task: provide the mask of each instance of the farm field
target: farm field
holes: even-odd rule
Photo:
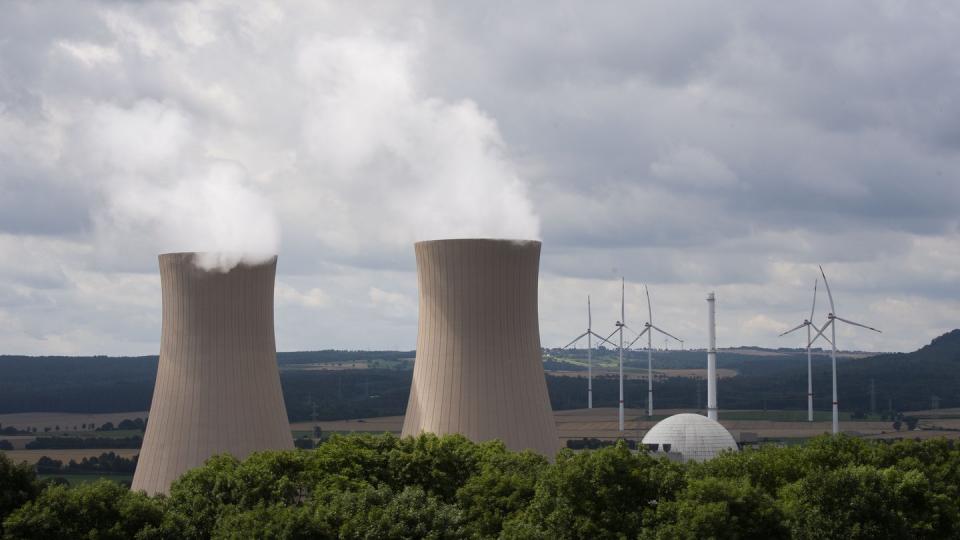
[[[831,418],[829,411],[815,411],[815,422],[807,423],[805,410],[720,410],[720,421],[739,441],[741,437],[752,440],[796,441],[831,432]],[[913,431],[895,431],[890,420],[881,420],[875,417],[863,420],[852,420],[849,413],[841,413],[841,427],[845,432],[866,438],[924,438],[941,437],[960,439],[960,409],[942,409],[929,411],[914,411],[906,414],[919,418],[918,429]],[[570,439],[593,438],[613,440],[619,436],[616,407],[555,411],[554,416],[560,438],[564,444]],[[346,420],[290,423],[294,437],[311,436],[315,425],[319,426],[325,435],[336,433],[400,433],[404,416],[397,415]],[[65,462],[99,455],[104,452],[112,451],[126,458],[138,454],[138,449],[70,449],[26,450],[23,446],[35,437],[31,435],[0,437],[11,442],[15,450],[5,452],[13,460],[34,463],[43,455]],[[76,419],[79,423],[118,422],[125,418],[146,417],[145,411],[102,415],[79,415],[59,413],[31,413],[0,415],[0,420],[5,426],[48,425],[65,425]],[[705,412],[686,409],[662,409],[651,419],[647,418],[644,409],[630,408],[625,411],[625,435],[631,439],[638,439],[658,421],[679,412]],[[109,432],[80,432],[79,436],[119,437],[141,434],[137,431],[121,430]],[[71,432],[51,433],[42,435],[63,435]]]
[[[829,411],[815,411],[815,422],[807,423],[805,411],[720,411],[720,422],[739,440],[741,433],[750,433],[761,439],[787,440],[809,438],[831,431],[831,417]],[[618,435],[617,408],[595,408],[555,411],[554,416],[561,441],[584,438],[615,439]],[[932,422],[921,419],[919,431],[894,431],[891,421],[871,420],[850,420],[849,413],[841,414],[841,429],[852,434],[872,438],[927,438],[941,436],[949,438],[960,438],[960,431],[929,430],[944,421]],[[325,433],[401,433],[403,416],[385,417],[323,422],[316,422]],[[625,409],[625,430],[628,438],[639,438],[658,421],[673,414],[698,411],[675,409],[659,410],[652,420],[647,419],[644,409]],[[315,424],[311,422],[298,422],[290,426],[295,431],[308,433]],[[960,425],[960,419],[955,421]]]
[[[700,379],[706,379],[707,369],[700,369],[691,368],[687,369],[653,369],[654,380],[675,377],[682,377]],[[586,370],[552,370],[548,373],[553,376],[559,376],[585,378],[589,375]],[[624,368],[624,378],[646,380],[647,374],[646,369],[630,368]],[[618,368],[605,366],[601,367],[594,366],[593,377],[618,375]],[[725,379],[737,376],[737,370],[726,368],[718,368],[717,373],[718,379]]]
[[[59,425],[62,431],[72,431],[72,427],[87,424],[92,424],[99,426],[107,422],[111,422],[115,425],[125,419],[146,418],[148,411],[135,411],[133,412],[101,413],[90,413],[33,412],[0,414],[0,426],[7,427],[15,427],[21,429],[28,427],[34,427],[41,431],[48,427],[52,429]]]
[[[111,452],[125,458],[131,458],[139,453],[139,449],[40,449],[38,450],[23,450],[1,451],[9,458],[15,462],[25,461],[31,464],[35,464],[41,457],[45,456],[55,460],[61,461],[65,464],[72,460],[79,461],[86,457],[97,457],[104,453]]]

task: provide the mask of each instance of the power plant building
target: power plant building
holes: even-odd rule
[[[227,271],[205,270],[195,265],[193,253],[172,253],[159,256],[162,296],[162,333],[157,377],[146,431],[131,489],[145,491],[149,494],[166,493],[174,480],[215,454],[228,453],[241,459],[256,451],[294,448],[279,380],[274,333],[274,288],[276,257],[266,263],[251,265],[241,264]]]
[[[678,455],[681,461],[705,461],[713,458],[725,451],[738,451],[738,446],[732,435],[719,423],[705,416],[689,413],[681,413],[669,417],[657,423],[643,436],[642,443],[652,452],[662,452]]]
[[[541,355],[538,313],[538,279],[541,242],[485,239],[419,241],[415,246],[419,292],[419,322],[416,358],[412,385],[402,431],[402,436],[415,436],[423,432],[442,434],[459,433],[476,442],[500,438],[511,450],[530,449],[551,458],[558,452],[560,445],[547,390]]]

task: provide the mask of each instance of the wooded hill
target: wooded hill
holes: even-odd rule
[[[18,412],[121,412],[149,410],[157,366],[157,357],[48,357],[0,356],[0,414]],[[292,421],[309,420],[313,415],[322,420],[403,414],[411,382],[413,351],[325,351],[278,353],[283,390],[289,415]],[[960,407],[960,330],[953,330],[917,351],[860,358],[843,358],[839,360],[840,410],[852,412],[871,412],[871,379],[877,412],[928,409],[935,400],[942,407]],[[727,409],[804,409],[806,405],[806,357],[802,351],[754,349],[749,354],[720,351],[718,366],[735,370],[739,375],[719,381],[719,405]],[[551,372],[583,369],[576,363],[583,351],[563,352],[548,350],[544,358],[549,390],[554,410],[586,407],[585,379],[556,375]],[[687,377],[673,377],[657,382],[657,406],[664,408],[697,408],[706,403],[704,381]],[[657,369],[701,368],[706,364],[703,351],[658,351],[653,358]],[[815,407],[829,409],[830,371],[829,355],[822,351],[814,357]],[[617,394],[616,377],[598,377],[594,384],[595,406],[616,406]],[[628,379],[625,390],[627,407],[644,407],[646,381]],[[634,350],[626,356],[627,367],[646,367],[646,353]],[[597,354],[599,361],[615,353],[608,351]],[[331,369],[313,369],[322,364]]]

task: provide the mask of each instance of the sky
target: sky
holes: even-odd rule
[[[279,254],[276,288],[276,327],[278,350],[414,348],[418,326],[414,241],[463,237],[542,239],[539,303],[542,345],[561,346],[586,328],[586,296],[592,295],[594,328],[611,329],[619,314],[619,277],[625,276],[627,323],[645,321],[644,283],[650,289],[655,324],[684,339],[687,347],[706,346],[706,293],[717,292],[718,346],[802,347],[803,336],[777,337],[808,316],[818,264],[827,271],[839,316],[881,328],[882,334],[841,326],[837,344],[843,349],[907,352],[960,325],[960,9],[956,2],[773,2],[553,2],[549,11],[536,2],[6,2],[0,22],[0,354],[157,354],[161,308],[156,254],[177,250],[225,253],[215,263],[226,266]],[[816,320],[828,312],[821,282]]]

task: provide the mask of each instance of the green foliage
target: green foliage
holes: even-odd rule
[[[942,513],[956,514],[956,503],[931,490],[930,481],[917,470],[903,471],[893,468],[881,469],[866,465],[848,465],[837,469],[817,471],[796,483],[784,488],[780,501],[793,538],[879,539],[916,538],[944,538]]]
[[[15,466],[0,456],[0,510],[7,514],[4,538],[139,538],[143,539],[262,538],[521,538],[525,539],[624,538],[657,539],[742,538],[960,538],[960,450],[950,441],[869,442],[846,436],[824,436],[790,448],[770,446],[723,455],[706,463],[679,464],[630,451],[624,443],[593,451],[562,451],[553,463],[531,452],[510,452],[498,441],[476,444],[460,436],[401,438],[386,434],[379,436],[334,436],[316,449],[255,453],[242,462],[228,455],[215,456],[174,483],[168,497],[148,497],[107,481],[75,487],[37,483],[29,466]]]
[[[37,496],[40,491],[33,468],[25,463],[16,464],[4,454],[0,452],[0,534],[4,532],[3,521],[12,512]]]
[[[150,538],[154,536],[163,514],[161,503],[140,493],[133,493],[114,482],[103,480],[71,488],[61,485],[48,486],[35,500],[28,502],[9,516],[4,523],[5,538],[16,539],[87,538],[99,540],[141,538]]]
[[[464,512],[471,534],[478,537],[494,537],[502,530],[504,519],[526,507],[535,494],[537,479],[548,466],[547,460],[541,456],[531,452],[513,453],[506,450],[502,443],[486,443],[480,459],[478,472],[469,478],[457,492],[457,502]]]
[[[664,461],[655,460],[646,454],[634,454],[622,442],[616,446],[590,452],[576,453],[565,449],[558,455],[557,462],[544,470],[536,486],[535,494],[529,505],[505,526],[507,537],[522,538],[538,532],[537,536],[551,538],[603,538],[636,537],[647,523],[653,521],[658,501],[672,497],[682,484],[681,468]]]
[[[646,531],[645,537],[663,539],[690,539],[719,538],[730,539],[763,538],[767,539],[788,538],[788,531],[782,523],[782,517],[774,499],[762,489],[755,486],[746,478],[737,479],[714,477],[692,479],[676,500],[664,502],[657,510],[660,523],[655,531]]]

